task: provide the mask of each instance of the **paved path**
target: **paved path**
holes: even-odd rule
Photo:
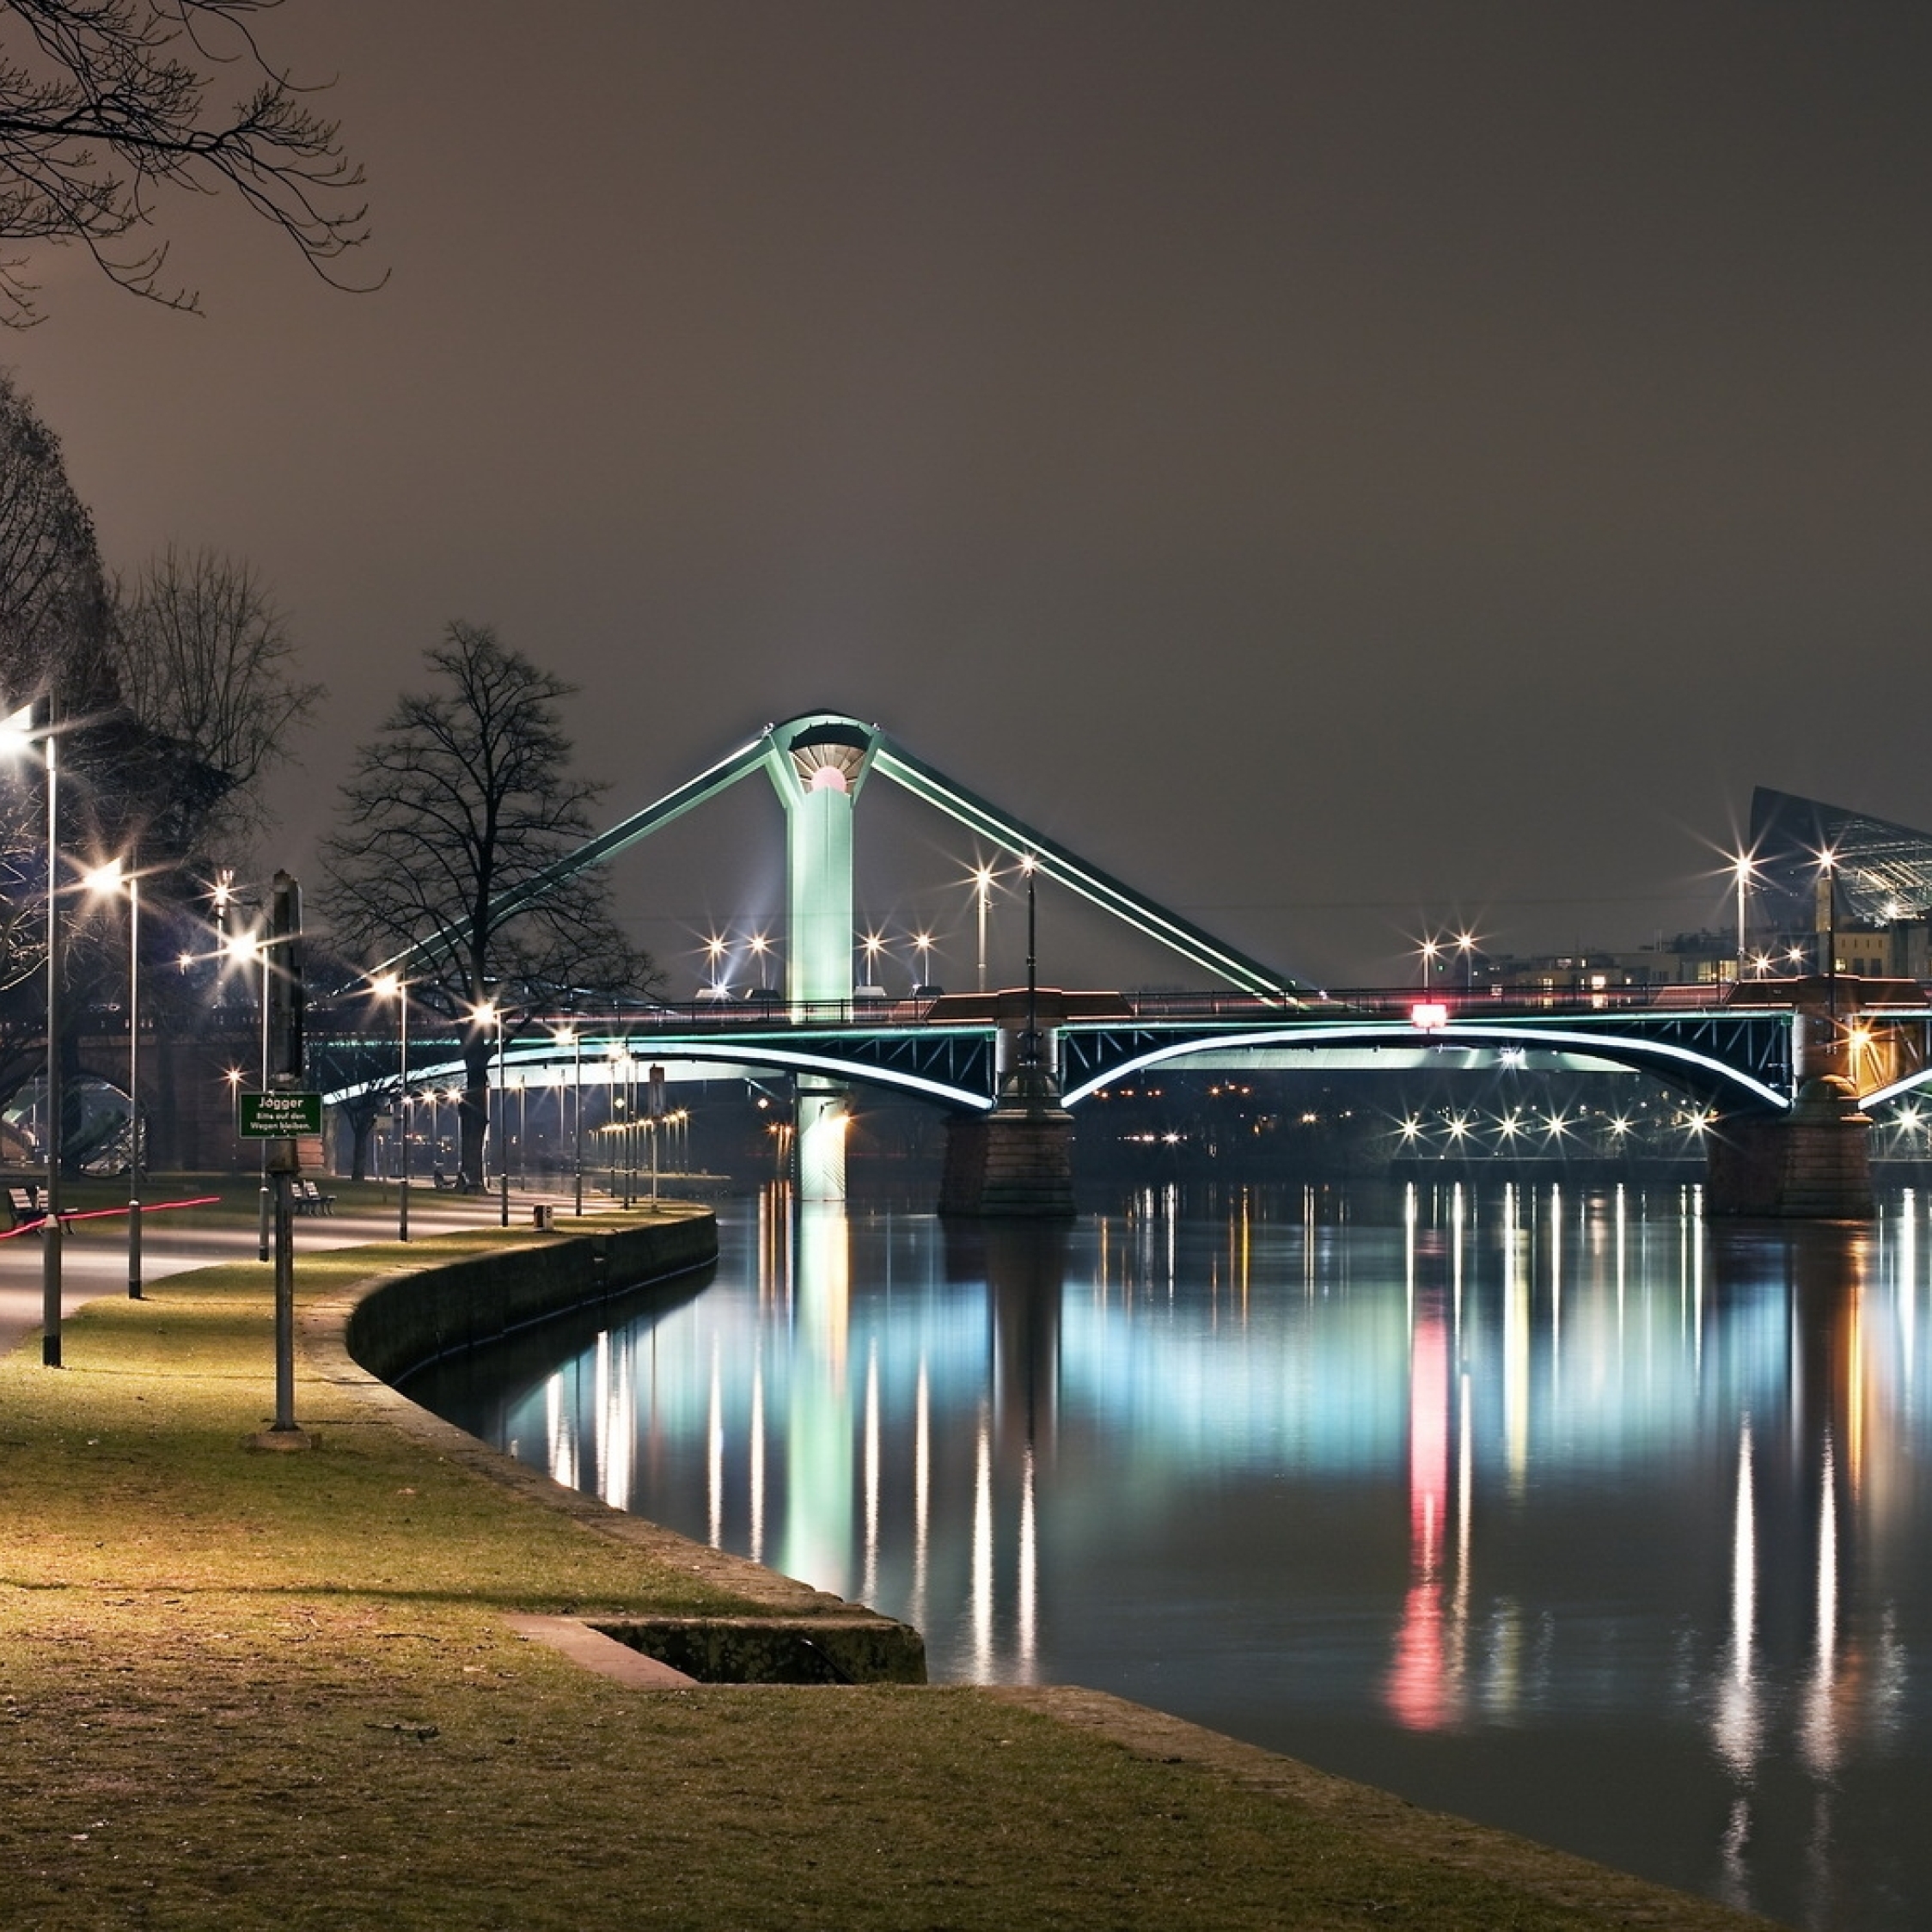
[[[92,1299],[127,1292],[126,1226],[124,1218],[106,1218],[69,1223],[63,1244],[63,1318]],[[159,1212],[145,1218],[143,1229],[143,1280],[154,1282],[170,1274],[219,1262],[257,1258],[259,1245],[255,1227],[211,1229],[169,1226],[171,1216]],[[37,1235],[28,1233],[0,1240],[0,1354],[11,1351],[40,1326],[43,1305],[42,1243]],[[394,1239],[397,1218],[393,1206],[382,1211],[295,1219],[296,1252]],[[498,1197],[453,1197],[411,1188],[410,1221],[413,1237],[499,1223]],[[511,1226],[529,1226],[535,1201],[563,1197],[511,1194]],[[226,1198],[255,1195],[253,1183],[244,1180]]]

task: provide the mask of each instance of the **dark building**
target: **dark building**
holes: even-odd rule
[[[1756,865],[1752,888],[1764,926],[1812,929],[1826,867],[1836,881],[1837,914],[1843,920],[1878,926],[1932,914],[1932,835],[1849,809],[1758,786],[1753,794],[1750,846]]]

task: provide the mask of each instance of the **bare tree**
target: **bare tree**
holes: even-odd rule
[[[9,377],[0,373],[0,705],[13,709],[58,687],[64,716],[81,715],[109,706],[116,696],[109,647],[110,603],[90,517],[66,476],[60,445]]]
[[[131,586],[121,586],[116,631],[119,683],[126,703],[142,724],[219,778],[220,790],[180,837],[183,844],[207,851],[215,841],[237,844],[261,828],[266,816],[258,782],[269,769],[293,759],[292,738],[327,691],[292,675],[296,651],[284,617],[250,566],[205,549],[181,551],[171,546],[145,566]]]
[[[375,963],[403,956],[413,1000],[457,1024],[483,1007],[554,1006],[584,993],[608,995],[645,989],[657,976],[650,958],[630,945],[608,910],[602,877],[580,873],[509,911],[504,904],[592,835],[586,808],[604,787],[570,775],[571,743],[559,728],[556,705],[575,689],[500,643],[491,630],[456,621],[425,656],[437,688],[400,700],[376,740],[362,748],[343,794],[342,829],[323,846],[323,905],[342,951]],[[493,1028],[472,1023],[464,1035],[465,1079],[460,1164],[465,1186],[480,1188],[490,1061],[498,1043]]]
[[[315,113],[299,88],[256,41],[256,21],[282,0],[0,0],[0,242],[81,243],[119,286],[174,309],[199,310],[199,295],[165,278],[168,243],[154,239],[160,190],[236,193],[251,211],[283,232],[323,278],[343,287],[337,264],[368,236],[362,170],[343,154],[338,124]],[[34,288],[19,258],[0,263],[0,320],[18,327],[37,319]],[[219,71],[229,69],[245,83],[239,99],[212,99]]]

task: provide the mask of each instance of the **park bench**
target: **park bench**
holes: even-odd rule
[[[433,1186],[436,1191],[457,1191],[459,1184],[456,1179],[445,1174],[441,1169],[432,1170]]]
[[[15,1184],[7,1188],[8,1202],[12,1225],[15,1228],[39,1225],[46,1217],[39,1203],[37,1188],[31,1184]]]
[[[295,1182],[292,1202],[293,1209],[297,1214],[325,1215],[333,1214],[336,1199],[334,1194],[323,1194],[312,1179],[300,1178]]]

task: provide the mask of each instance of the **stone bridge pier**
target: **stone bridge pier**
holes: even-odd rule
[[[997,1106],[988,1114],[949,1118],[945,1166],[939,1203],[940,1214],[959,1217],[1066,1218],[1074,1213],[1072,1171],[1073,1117],[1060,1102],[1059,1036],[1067,1005],[1063,992],[1044,988],[1004,991],[995,995]]]
[[[1865,1220],[1875,1213],[1870,1165],[1871,1121],[1859,1109],[1855,1085],[1847,1074],[1849,1022],[1843,1013],[1812,1005],[1796,1012],[1793,1052],[1797,1085],[1794,1106],[1784,1115],[1739,1115],[1721,1122],[1709,1145],[1705,1205],[1713,1215],[1826,1220]]]

